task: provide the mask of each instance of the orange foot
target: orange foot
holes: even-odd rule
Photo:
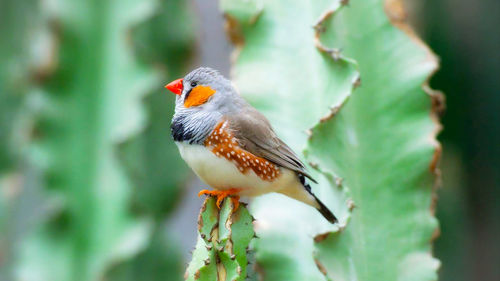
[[[220,206],[222,202],[226,197],[231,196],[231,200],[233,204],[233,211],[237,210],[239,206],[239,196],[234,194],[239,193],[240,189],[232,188],[231,189],[225,190],[201,190],[198,194],[198,196],[204,195],[208,195],[212,196],[217,197],[216,205],[220,210]]]

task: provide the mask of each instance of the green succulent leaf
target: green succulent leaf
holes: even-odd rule
[[[210,281],[214,280],[229,281],[242,281],[246,279],[248,271],[247,267],[248,261],[247,254],[247,250],[251,241],[255,234],[252,223],[253,219],[246,208],[241,203],[237,210],[233,211],[233,203],[229,199],[224,200],[220,210],[216,205],[216,199],[212,197],[208,197],[205,201],[201,209],[198,223],[199,231],[199,238],[190,263],[186,271],[186,280],[191,280]]]
[[[239,22],[242,23],[251,23],[256,20],[262,10],[263,4],[263,0],[247,1],[242,1],[220,0],[220,7],[224,12],[229,14]]]
[[[196,36],[193,25],[194,16],[190,9],[190,5],[183,0],[160,0],[153,15],[145,21],[133,27],[132,34],[132,40],[138,58],[142,61],[151,64],[162,66],[165,70],[160,84],[155,84],[156,88],[144,100],[145,106],[148,113],[148,122],[143,132],[123,144],[120,151],[123,162],[136,187],[134,191],[133,202],[134,209],[142,213],[152,214],[158,219],[162,219],[176,206],[184,184],[189,172],[187,167],[180,157],[176,146],[171,140],[169,128],[174,109],[174,96],[162,87],[166,83],[182,76],[188,65],[193,52]]]
[[[147,248],[132,259],[114,266],[108,271],[104,280],[115,281],[134,281],[138,280],[151,281],[157,280],[168,281],[178,281],[182,279],[183,270],[184,265],[179,257],[181,253],[172,239],[168,234],[166,229],[162,226],[157,226]]]
[[[29,142],[37,133],[32,131],[33,117],[33,112],[38,105],[37,100],[31,98],[32,81],[38,79],[50,70],[51,56],[39,56],[39,50],[47,47],[44,43],[45,30],[42,24],[39,1],[33,0],[19,1],[7,0],[0,3],[0,39],[0,72],[0,280],[14,280],[16,262],[19,258],[17,250],[20,242],[30,232],[32,223],[47,216],[48,210],[39,208],[41,200],[37,187],[38,173],[26,159],[25,153]]]
[[[196,34],[193,27],[194,17],[188,2],[181,0],[160,0],[153,14],[146,20],[133,27],[131,36],[138,59],[143,62],[163,67],[162,84],[156,84],[156,89],[143,100],[148,116],[148,122],[142,132],[120,145],[120,158],[133,183],[132,208],[137,213],[155,217],[156,229],[164,229],[164,221],[172,212],[181,200],[182,191],[188,175],[188,168],[182,160],[175,145],[171,139],[169,125],[173,116],[175,97],[163,88],[164,84],[183,75],[193,53]],[[109,273],[106,280],[121,280],[127,278],[131,280],[182,280],[184,268],[181,255],[175,240],[169,238],[176,229],[166,229],[162,232],[163,238],[156,234],[152,237],[146,249],[131,260],[123,263]]]
[[[431,213],[435,176],[433,172],[439,150],[435,137],[439,127],[434,120],[433,106],[437,100],[434,93],[424,91],[422,86],[436,67],[436,60],[426,47],[413,35],[401,31],[409,29],[400,22],[392,23],[387,15],[401,10],[395,1],[372,0],[365,2],[355,1],[346,6],[346,1],[306,1],[292,5],[285,1],[275,0],[265,2],[255,22],[243,21],[234,7],[224,10],[231,27],[230,34],[239,48],[233,71],[236,86],[249,101],[268,117],[280,137],[296,151],[301,151],[314,169],[313,174],[320,183],[312,189],[340,219],[339,225],[331,227],[311,208],[278,195],[268,195],[254,201],[252,209],[257,219],[256,230],[261,239],[255,241],[256,258],[263,280],[435,280],[439,262],[431,256],[431,240],[438,223]],[[358,66],[362,81],[361,86],[351,93],[358,84]]]
[[[110,265],[128,259],[145,247],[152,230],[152,223],[150,219],[136,217],[130,211],[132,183],[118,157],[118,145],[137,134],[146,124],[141,102],[144,95],[155,85],[161,85],[158,73],[135,59],[127,37],[131,27],[151,15],[153,8],[152,1],[54,1],[48,8],[50,18],[58,22],[58,64],[54,74],[44,81],[40,96],[43,104],[36,130],[40,136],[30,150],[33,160],[44,169],[46,196],[59,202],[55,215],[50,220],[41,222],[36,231],[22,245],[22,255],[17,270],[19,279],[36,280],[97,280],[103,277],[106,270]]]
[[[322,119],[327,119],[344,103],[351,93],[359,77],[356,64],[351,60],[339,54],[337,49],[324,46],[319,40],[319,29],[315,27],[326,13],[335,11],[341,8],[340,1],[320,1],[295,3],[291,6],[282,1],[268,1],[263,6],[259,17],[252,23],[238,21],[237,12],[233,9],[224,11],[233,28],[229,32],[233,38],[244,38],[236,42],[240,48],[233,72],[236,86],[248,100],[269,118],[279,136],[296,151],[300,152],[306,146],[310,129]],[[253,213],[257,219],[256,230],[260,238],[254,244],[256,251],[255,256],[259,269],[267,280],[325,280],[325,277],[318,268],[313,258],[314,246],[312,237],[318,233],[338,230],[339,226],[332,226],[314,209],[280,195],[267,195],[252,202]],[[333,175],[323,176],[313,171],[313,175],[319,182],[319,186],[313,186],[313,190],[332,210],[340,220],[341,225],[345,225],[349,218],[347,189],[339,185]]]
[[[413,34],[407,34],[399,28],[401,23],[392,24],[389,17],[395,12],[394,1],[370,1],[363,3],[354,3],[342,13],[331,18],[323,24],[331,32],[322,34],[322,41],[342,45],[346,56],[354,58],[358,62],[363,81],[362,85],[334,118],[314,126],[308,148],[309,161],[316,162],[322,171],[342,175],[345,184],[349,187],[356,206],[349,225],[342,233],[330,235],[317,244],[318,252],[317,258],[327,270],[331,279],[347,279],[356,276],[363,280],[436,280],[439,262],[431,256],[431,240],[438,224],[432,213],[435,176],[432,172],[436,154],[439,148],[434,136],[438,127],[433,119],[432,100],[422,87],[437,65],[437,61],[427,48],[421,44]],[[362,46],[370,46],[372,51],[368,52]]]
[[[2,1],[0,9],[0,37],[4,39],[0,41],[0,173],[4,173],[14,169],[18,161],[20,151],[22,147],[16,137],[20,130],[24,129],[21,122],[25,103],[26,96],[31,87],[30,83],[30,75],[32,71],[40,66],[31,54],[35,39],[34,33],[42,31],[37,27],[40,21],[39,14],[39,8],[35,0],[28,0],[23,2],[15,1]]]

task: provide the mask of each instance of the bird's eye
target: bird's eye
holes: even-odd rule
[[[191,87],[196,87],[197,85],[197,83],[195,82],[191,82],[190,86],[191,84]]]

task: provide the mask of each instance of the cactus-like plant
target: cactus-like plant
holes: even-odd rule
[[[191,281],[197,280],[202,281],[224,280],[231,281],[241,281],[246,279],[248,270],[247,268],[248,260],[247,255],[249,244],[255,234],[253,228],[253,218],[249,213],[245,205],[241,204],[235,211],[232,201],[228,199],[225,200],[219,210],[216,205],[216,199],[212,197],[208,197],[205,201],[201,209],[198,222],[199,239],[193,254],[192,260],[186,271],[185,278]]]
[[[435,137],[439,129],[435,116],[439,96],[424,85],[437,65],[435,58],[402,21],[403,15],[399,1],[381,0],[349,1],[302,1],[292,4],[283,0],[267,1],[220,1],[228,19],[229,35],[238,46],[237,55],[233,71],[235,83],[245,97],[268,117],[280,136],[297,151],[303,151],[320,183],[313,190],[340,217],[340,228],[327,226],[318,215],[290,200],[276,195],[267,196],[254,201],[251,209],[257,219],[256,231],[260,238],[255,244],[257,264],[264,280],[435,280],[439,263],[431,254],[431,241],[438,225],[432,213],[436,166],[440,149]],[[361,86],[356,88],[359,83],[357,69],[361,77]]]
[[[37,3],[33,0],[28,0],[21,3],[18,1],[3,1],[0,8],[0,36],[5,39],[0,41],[0,174],[12,169],[15,165],[18,159],[17,155],[20,149],[20,145],[14,141],[14,132],[19,130],[21,112],[23,103],[26,96],[30,89],[30,76],[32,71],[40,66],[37,64],[44,59],[37,61],[29,54],[32,49],[33,43],[39,20]]]
[[[33,50],[41,44],[35,44],[40,25],[39,7],[36,0],[27,0],[25,1],[1,1],[0,6],[0,76],[0,280],[13,280],[15,262],[17,258],[17,246],[27,232],[29,224],[26,219],[27,217],[31,219],[42,213],[38,210],[26,208],[36,196],[28,187],[29,183],[33,182],[33,171],[23,155],[26,149],[27,140],[30,136],[29,128],[32,121],[29,107],[34,104],[28,97],[32,86],[30,82],[41,73],[37,73],[46,67],[47,57],[39,58],[33,55]],[[32,178],[27,177],[28,172]]]
[[[3,1],[0,10],[1,34],[0,53],[0,183],[0,279],[59,280],[132,280],[163,277],[163,280],[180,280],[183,268],[178,247],[167,236],[168,229],[161,227],[166,216],[174,207],[187,172],[185,165],[176,165],[180,160],[175,145],[167,141],[169,137],[165,126],[170,120],[173,98],[159,93],[165,76],[176,77],[189,62],[195,35],[192,28],[188,6],[183,0],[122,1],[118,3],[107,1],[51,1],[49,6],[44,1]],[[154,70],[150,65],[161,65],[165,71]],[[155,93],[143,98],[154,89]]]
[[[148,213],[142,211],[139,216],[132,212],[132,194],[136,177],[143,174],[130,176],[130,158],[118,156],[120,145],[138,134],[147,125],[142,103],[143,96],[155,88],[161,88],[163,80],[157,71],[135,57],[131,38],[132,28],[152,15],[155,9],[154,1],[97,1],[77,0],[73,1],[54,1],[42,10],[57,29],[53,31],[58,45],[54,52],[57,64],[54,73],[41,81],[41,89],[35,95],[42,104],[35,130],[38,134],[30,150],[31,159],[43,172],[43,194],[52,215],[49,219],[41,221],[36,225],[35,230],[20,246],[21,251],[16,268],[18,280],[102,280],[110,267],[134,256],[146,246],[154,228]],[[143,184],[148,187],[158,184],[156,174]],[[163,215],[165,210],[154,203],[152,209]],[[158,147],[154,154],[163,154],[162,148]],[[143,158],[151,158],[151,152],[147,153]],[[161,237],[161,231],[152,237]],[[178,183],[178,178],[171,185]],[[41,209],[46,206],[36,206]]]
[[[159,87],[145,98],[144,102],[148,115],[148,123],[142,132],[120,146],[121,161],[124,165],[134,184],[134,192],[132,200],[132,206],[137,212],[154,217],[155,225],[149,244],[145,249],[132,259],[115,266],[106,274],[106,280],[112,281],[139,280],[151,280],[174,281],[181,280],[185,269],[182,260],[181,251],[171,233],[174,229],[164,228],[164,222],[178,204],[183,186],[188,174],[187,167],[180,158],[177,147],[170,140],[170,132],[166,128],[166,124],[170,124],[174,108],[174,97],[165,94],[163,87]],[[165,66],[162,80],[169,81],[183,74],[193,53],[195,34],[192,24],[193,15],[189,8],[189,4],[182,0],[161,0],[152,17],[133,28],[132,36],[137,55],[143,61],[152,64]]]
[[[127,171],[134,183],[134,196],[133,200],[134,208],[141,212],[153,214],[157,219],[163,219],[175,206],[188,173],[187,167],[181,159],[176,146],[171,140],[170,133],[166,126],[170,123],[173,115],[175,98],[170,95],[166,95],[164,87],[158,87],[143,100],[148,113],[148,123],[142,132],[121,145],[120,154]],[[184,0],[161,0],[154,14],[147,20],[132,28],[132,37],[136,53],[141,61],[151,64],[163,66],[162,81],[169,81],[185,73],[187,67],[193,52],[195,40],[195,33],[192,24],[193,13],[189,10],[189,6]]]

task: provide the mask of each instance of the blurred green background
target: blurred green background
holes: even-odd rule
[[[173,109],[173,98],[161,86],[199,64],[214,67],[228,76],[230,48],[223,31],[224,21],[215,1],[151,0],[144,1],[50,0],[0,0],[0,280],[182,280],[185,265],[196,238],[195,220],[201,201],[194,195],[201,186],[181,160],[169,135],[169,124]],[[445,92],[447,108],[442,117],[444,129],[440,136],[443,145],[442,180],[436,214],[441,224],[441,235],[435,242],[434,253],[442,262],[439,280],[500,280],[500,181],[499,177],[500,39],[500,1],[430,0],[406,0],[409,18],[416,31],[441,59],[441,68],[431,80],[431,87]]]

